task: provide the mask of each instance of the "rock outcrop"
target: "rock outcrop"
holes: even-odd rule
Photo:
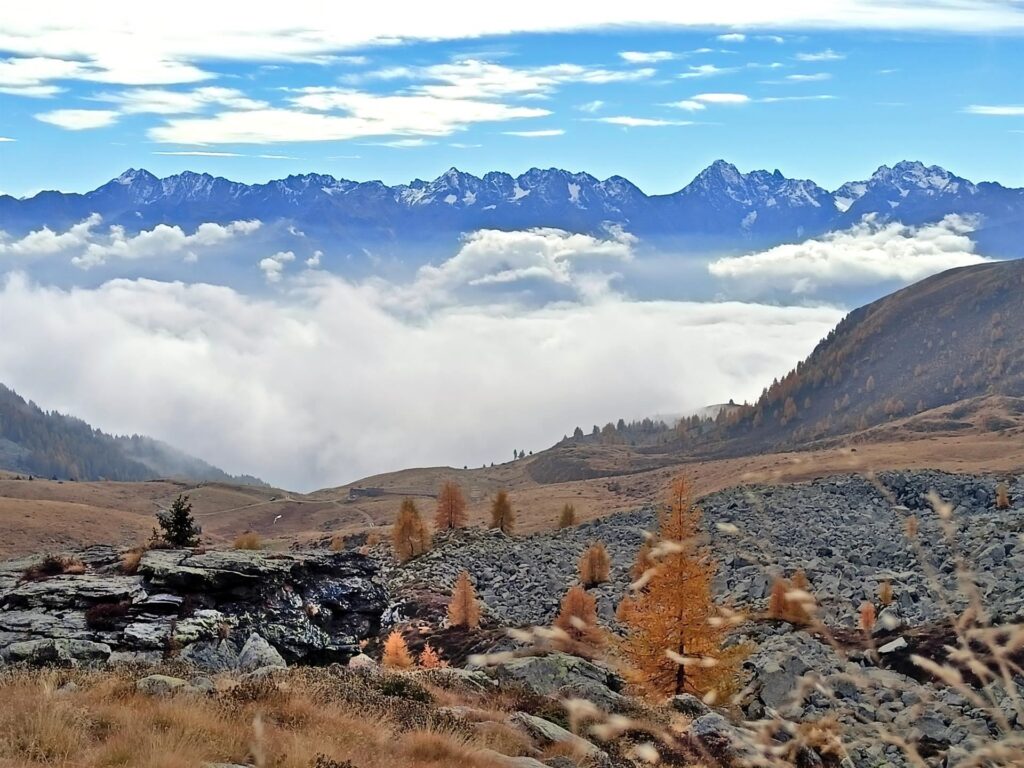
[[[189,550],[154,550],[144,553],[136,575],[120,574],[118,552],[97,546],[80,555],[86,572],[26,581],[21,576],[31,561],[0,563],[0,659],[10,663],[77,665],[101,662],[154,662],[173,656],[214,672],[236,668],[250,670],[294,662],[315,663],[343,662],[358,652],[360,640],[376,635],[388,595],[372,561],[354,552],[335,553],[320,551],[281,553],[245,551],[194,552]]]

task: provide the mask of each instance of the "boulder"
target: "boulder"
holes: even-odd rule
[[[152,696],[168,696],[185,690],[188,684],[184,679],[160,674],[155,674],[139,679],[136,683],[136,689],[141,693]]]
[[[10,644],[0,652],[0,656],[9,664],[23,663],[32,666],[52,665],[57,666],[74,666],[99,664],[107,661],[111,654],[110,645],[84,640],[56,639],[37,639]]]
[[[543,746],[556,745],[566,748],[580,756],[598,760],[607,759],[607,755],[600,749],[590,742],[545,719],[523,712],[517,712],[509,717],[509,723],[518,728],[533,738]]]
[[[248,672],[267,667],[287,667],[287,663],[281,655],[268,641],[258,634],[251,633],[245,643],[238,656],[238,668]]]
[[[207,672],[221,672],[233,670],[239,668],[239,650],[229,641],[200,641],[186,646],[178,653],[177,658]]]
[[[672,696],[666,703],[670,708],[693,719],[696,719],[712,711],[700,698],[688,693]]]
[[[587,699],[604,709],[613,709],[621,703],[622,697],[618,692],[622,686],[622,681],[610,670],[580,658],[559,652],[541,656],[524,657],[501,663],[493,668],[492,674],[500,680],[514,680],[542,695],[564,695]]]

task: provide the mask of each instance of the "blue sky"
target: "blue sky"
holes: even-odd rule
[[[879,165],[909,158],[942,165],[968,178],[1024,187],[1024,50],[1020,38],[1020,5],[965,2],[945,16],[915,15],[897,4],[844,2],[890,18],[859,17],[852,24],[843,12],[805,22],[798,7],[789,23],[769,26],[742,3],[723,3],[722,18],[752,23],[712,25],[684,17],[662,25],[624,28],[601,23],[603,10],[581,29],[541,28],[525,18],[469,20],[441,41],[425,41],[396,21],[394,41],[386,15],[337,40],[324,32],[337,22],[296,11],[295,29],[282,33],[280,19],[263,19],[242,43],[216,34],[218,23],[185,2],[180,15],[210,28],[189,38],[154,16],[148,27],[118,27],[111,4],[93,18],[66,22],[75,35],[59,34],[42,20],[49,2],[24,11],[0,37],[0,138],[0,181],[0,191],[20,196],[44,189],[87,191],[132,165],[164,175],[191,168],[251,183],[309,171],[396,183],[436,176],[452,165],[474,173],[556,166],[606,176],[621,173],[649,193],[674,192],[711,161],[722,156],[744,169],[769,168],[831,186],[866,177]],[[616,23],[633,21],[625,9]],[[488,32],[521,27],[514,34]]]

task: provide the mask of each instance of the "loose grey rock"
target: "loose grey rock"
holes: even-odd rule
[[[168,696],[185,689],[188,684],[184,679],[160,674],[154,674],[141,679],[136,682],[136,689],[143,694],[154,696]]]
[[[257,633],[251,633],[246,641],[239,654],[238,661],[238,668],[244,671],[251,671],[267,667],[287,667],[287,663],[278,651],[265,639]]]

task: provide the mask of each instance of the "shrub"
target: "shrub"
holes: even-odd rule
[[[400,562],[405,562],[424,553],[430,549],[431,543],[431,536],[413,500],[407,497],[402,502],[396,521],[392,528],[392,543],[395,554]]]
[[[429,643],[424,646],[419,657],[419,666],[425,669],[434,669],[447,668],[449,665]]]
[[[565,632],[571,641],[597,647],[604,639],[597,625],[596,599],[581,586],[575,585],[568,590],[562,600],[559,613],[555,620],[554,625]]]
[[[575,509],[572,504],[566,503],[563,507],[561,511],[558,523],[558,528],[563,529],[571,527],[576,524],[576,518]]]
[[[515,522],[512,507],[507,491],[501,490],[497,494],[492,504],[491,515],[491,523],[489,527],[499,529],[507,535],[513,535]]]
[[[262,543],[261,538],[258,533],[251,531],[246,531],[237,537],[234,541],[233,545],[235,550],[258,550],[262,549]]]
[[[26,568],[22,575],[23,581],[37,581],[60,575],[76,575],[85,573],[85,566],[77,557],[52,555],[47,555],[38,563]]]
[[[875,607],[872,603],[865,601],[860,605],[859,614],[858,625],[861,630],[865,632],[870,632],[874,628],[876,621],[876,611]]]
[[[186,548],[198,546],[201,529],[196,523],[192,514],[192,506],[187,495],[179,495],[172,504],[168,512],[158,513],[157,520],[162,533],[158,534],[154,531],[154,539],[161,540],[171,547]]]
[[[450,625],[456,627],[466,627],[471,629],[478,628],[480,621],[480,607],[468,571],[462,571],[457,579],[448,608],[448,616]]]
[[[414,666],[414,661],[410,653],[405,640],[402,635],[397,629],[390,633],[385,642],[382,658],[382,666],[394,669],[406,669]]]
[[[880,582],[878,589],[878,596],[880,604],[887,606],[893,602],[894,596],[892,584],[887,580]]]
[[[84,613],[86,625],[93,629],[100,630],[111,630],[117,628],[119,621],[127,615],[131,607],[131,601],[122,601],[118,602],[110,602],[98,603],[88,608]]]
[[[1000,482],[996,488],[996,498],[995,505],[997,510],[1005,510],[1010,508],[1011,504],[1008,487],[1005,482]]]
[[[608,581],[610,573],[610,558],[603,542],[598,542],[591,545],[583,554],[579,562],[579,569],[581,581],[585,587],[594,586]]]
[[[127,551],[121,555],[120,570],[124,575],[135,575],[139,568],[144,552],[142,548]]]

